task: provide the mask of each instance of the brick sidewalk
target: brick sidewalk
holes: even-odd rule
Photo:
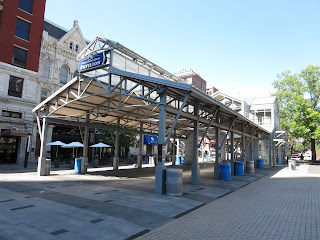
[[[273,177],[267,176],[248,185],[193,212],[174,221],[160,227],[140,237],[139,239],[223,239],[288,239],[292,240],[297,239],[320,239],[320,206],[320,174],[314,174],[315,172],[320,173],[320,166],[299,165],[298,171],[291,171],[286,168],[277,173]],[[310,169],[313,174],[310,174]]]
[[[213,180],[213,163],[202,163],[200,172],[201,184],[197,185],[191,185],[191,166],[177,166],[183,169],[183,196],[179,197],[154,194],[154,168],[135,169],[129,166],[123,166],[119,171],[112,171],[110,167],[105,167],[90,169],[88,174],[82,175],[75,174],[73,169],[54,169],[50,176],[38,177],[34,169],[11,169],[0,170],[0,240],[53,239],[79,240],[96,239],[133,239],[139,234],[154,230],[168,223],[175,224],[176,219],[187,216],[193,211],[221,198],[246,186],[269,174],[277,172],[281,167],[273,169],[259,169],[254,173],[243,176],[233,176],[231,181]]]

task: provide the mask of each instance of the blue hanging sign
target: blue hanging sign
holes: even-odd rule
[[[93,53],[80,60],[79,65],[79,72],[81,73],[89,71],[103,67],[106,63],[107,59],[106,54],[106,52],[101,52],[99,53],[93,54]]]

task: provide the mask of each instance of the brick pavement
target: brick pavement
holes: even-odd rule
[[[3,165],[0,171],[0,240],[10,239],[77,239],[133,239],[139,233],[144,233],[174,221],[198,208],[203,206],[255,181],[260,178],[278,170],[272,169],[257,170],[254,174],[247,174],[243,176],[234,176],[232,181],[213,180],[213,163],[202,163],[201,168],[201,185],[191,185],[191,175],[190,166],[176,166],[183,168],[184,195],[179,197],[154,194],[154,168],[134,169],[129,166],[121,166],[121,170],[113,171],[108,167],[89,169],[89,174],[81,175],[74,174],[74,170],[62,169],[53,169],[51,176],[37,177],[35,168],[21,169],[10,166],[7,170]]]
[[[291,171],[286,167],[272,177],[267,176],[256,181],[200,208],[182,217],[145,234],[137,239],[185,239],[256,239],[286,239],[290,240],[301,239],[320,239],[320,166],[300,165],[296,171]]]

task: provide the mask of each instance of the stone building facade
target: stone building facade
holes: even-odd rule
[[[34,131],[34,115],[31,111],[37,103],[38,75],[38,67],[44,16],[45,0],[27,0],[23,1],[19,0],[0,0],[0,99],[0,164],[5,164],[14,163],[22,164],[35,153],[35,142],[32,142],[32,136],[37,135]]]
[[[71,30],[67,30],[50,21],[46,20],[45,19],[44,24],[42,40],[39,63],[39,71],[37,91],[37,99],[36,100],[38,104],[60,88],[69,81],[78,75],[78,62],[76,58],[79,53],[88,43],[84,38],[78,23],[78,21],[75,21]],[[56,125],[50,125],[47,142],[52,142],[52,134]],[[38,147],[40,139],[34,137],[34,141]],[[37,161],[38,153],[37,149],[33,160]],[[48,157],[50,157],[50,146],[48,149]],[[34,126],[34,131],[36,131],[36,126]]]

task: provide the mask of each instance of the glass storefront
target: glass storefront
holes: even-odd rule
[[[9,137],[0,137],[0,164],[6,164],[10,163],[15,164],[17,161],[18,140],[19,137],[11,136]]]

